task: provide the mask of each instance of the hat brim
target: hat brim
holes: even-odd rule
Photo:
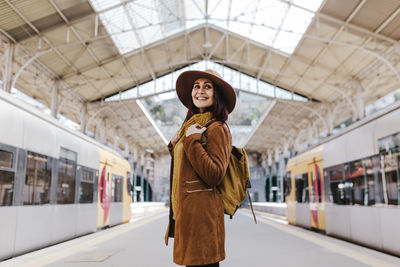
[[[208,78],[216,84],[220,90],[225,106],[227,107],[228,113],[232,112],[235,106],[236,102],[236,94],[232,86],[221,78],[217,76],[207,72],[203,71],[192,70],[190,71],[186,71],[180,74],[176,82],[176,90],[178,97],[183,104],[189,109],[190,109],[192,102],[192,96],[191,94],[194,82],[200,78]]]

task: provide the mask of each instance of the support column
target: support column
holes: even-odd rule
[[[281,192],[280,188],[281,184],[280,182],[279,167],[279,161],[275,161],[276,172],[277,192],[277,202],[281,202]]]
[[[140,202],[143,202],[144,200],[144,163],[145,159],[144,158],[144,153],[143,151],[140,155],[140,169],[141,177],[141,181],[140,185],[141,187]]]
[[[282,202],[285,202],[285,189],[286,183],[285,179],[287,179],[287,177],[286,168],[289,156],[289,140],[286,140],[284,144],[283,153],[283,169],[281,177],[281,199]]]
[[[326,120],[328,129],[327,128],[328,136],[332,135],[334,126],[334,116],[333,109],[330,107],[329,106],[327,112],[326,116]]]
[[[137,183],[137,159],[134,159],[133,166],[133,190],[132,194],[133,198],[133,202],[137,202],[137,193],[136,189]]]
[[[284,157],[284,162],[285,178],[288,179],[289,179],[289,183],[291,183],[290,178],[292,177],[287,177],[286,166],[287,166],[288,158],[289,157]],[[286,197],[284,189],[283,191],[284,187],[282,190],[282,194],[283,198],[282,197],[282,202],[286,202]],[[287,187],[287,183],[283,183],[284,185],[286,184]]]
[[[275,163],[276,171],[277,189],[277,202],[281,202],[281,178],[280,171],[279,166],[280,168],[279,159],[279,152],[277,149],[275,152]]]
[[[363,92],[363,88],[360,82],[361,81],[355,80],[351,82],[351,86],[355,93],[353,100],[354,103],[356,108],[356,114],[353,115],[353,121],[362,119],[365,115],[365,104]]]
[[[106,139],[106,122],[105,118],[103,118],[100,123],[99,128],[99,138],[98,140],[103,144],[105,143]]]
[[[113,129],[112,132],[112,136],[114,137],[113,140],[113,148],[117,151],[121,150],[119,148],[119,135],[117,131],[117,129]]]
[[[136,188],[137,184],[137,175],[138,157],[138,151],[137,147],[134,147],[133,150],[133,193],[132,191],[133,202],[137,202],[137,192]]]
[[[261,165],[263,169],[264,173],[263,174],[263,178],[265,179],[264,184],[264,198],[266,202],[268,197],[267,186],[267,181],[268,183],[267,174],[267,166],[268,168],[267,159],[267,154],[263,153],[261,156],[262,163]]]
[[[13,75],[13,65],[15,49],[15,44],[11,43],[10,43],[5,53],[6,53],[5,57],[6,63],[5,61],[5,66],[3,74],[3,90],[9,93],[11,92],[12,81]]]
[[[310,123],[307,129],[307,138],[308,138],[307,142],[308,146],[311,146],[312,144],[314,132],[314,128],[312,123]]]
[[[150,187],[149,185],[150,181],[149,176],[150,170],[148,167],[146,170],[146,181],[147,179],[146,188],[146,197],[145,201],[148,202],[150,201]]]
[[[88,117],[87,102],[86,102],[82,104],[81,112],[81,116],[80,131],[84,134],[86,134],[87,121]]]
[[[50,110],[51,110],[51,116],[55,118],[56,118],[57,114],[58,106],[58,97],[60,85],[60,81],[58,80],[56,80],[52,89],[52,94]]]
[[[272,181],[272,154],[273,153],[269,152],[268,157],[268,162],[269,178],[269,202],[272,202],[273,197],[272,186],[273,186]]]

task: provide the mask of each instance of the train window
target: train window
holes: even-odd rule
[[[123,177],[119,176],[118,176],[113,175],[113,186],[112,190],[113,194],[112,198],[113,202],[122,202],[123,182]]]
[[[295,176],[295,196],[296,200],[298,203],[302,203],[303,199],[302,197],[304,185],[304,180],[302,179],[302,175],[300,174]]]
[[[308,177],[307,173],[303,173],[305,174],[299,174],[295,176],[295,187],[296,201],[299,203],[308,203],[309,201],[309,192],[308,181]]]
[[[131,180],[132,178],[130,172],[127,172],[126,186],[128,194],[128,195],[132,195],[132,184]]]
[[[399,133],[393,134],[393,135],[381,138],[378,141],[378,145],[380,154],[390,153],[389,152],[389,151],[393,153],[400,152],[400,131]]]
[[[331,199],[335,204],[343,205],[350,204],[350,195],[347,189],[349,183],[345,182],[344,173],[344,166],[342,163],[341,165],[333,166],[335,167],[326,168],[326,172],[328,176],[330,193]]]
[[[80,184],[79,193],[79,203],[93,203],[94,183],[94,171],[87,169],[83,169],[82,172],[82,176]]]
[[[71,150],[61,147],[60,150],[60,158],[62,158],[73,162],[77,162],[77,152],[75,152]]]
[[[51,184],[52,164],[52,159],[46,156],[31,152],[28,151],[27,155],[26,172],[26,176],[24,190],[24,205],[33,205],[44,204],[49,203],[49,193]]]
[[[365,174],[363,163],[360,159],[359,161],[354,161],[349,163],[345,165],[345,174],[346,182],[345,184],[350,191],[351,196],[352,204],[364,205],[364,197],[365,195],[367,182],[366,181],[367,178]]]
[[[74,203],[75,197],[75,190],[76,168],[76,163],[66,159],[60,159],[58,163],[58,174],[57,197],[57,203],[62,204]]]
[[[12,169],[13,167],[13,153],[8,151],[0,150],[0,167],[3,167]]]
[[[7,171],[3,170],[0,170],[0,206],[11,206],[12,204],[13,197],[14,179],[14,172]]]
[[[75,184],[77,164],[76,165],[77,159],[77,153],[62,147],[60,149],[60,159],[58,163],[58,174],[57,197],[57,203],[62,204],[74,203],[75,199]]]
[[[399,203],[399,190],[400,186],[399,167],[399,154],[392,154],[390,153],[382,157],[383,161],[383,166],[384,172],[384,176],[386,183],[387,196],[387,200],[388,204],[394,205],[398,205]]]
[[[383,203],[383,186],[381,176],[379,172],[379,166],[380,162],[379,160],[379,156],[372,156],[374,157],[367,158],[362,160],[365,173],[366,185],[365,190],[364,201],[364,205],[373,205],[377,203]]]

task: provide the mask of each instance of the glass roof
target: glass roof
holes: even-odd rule
[[[209,23],[251,39],[289,54],[293,52],[303,35],[323,0],[254,0],[250,1],[236,0],[138,0],[131,1],[122,0],[90,0],[93,7],[99,14],[100,19],[118,48],[121,55],[146,45],[199,25]]]
[[[177,77],[183,72],[189,70],[199,70],[212,69],[216,71],[235,89],[242,91],[244,91],[269,98],[276,98],[307,102],[308,100],[304,97],[288,91],[279,87],[245,74],[220,64],[210,61],[200,61],[200,62],[190,65],[161,77],[125,91],[105,99],[105,101],[115,101],[136,98],[141,98],[154,95],[159,95],[164,98],[171,98],[176,97],[175,90],[175,85]]]
[[[107,101],[116,101],[137,98],[143,98],[138,100],[152,119],[163,139],[169,140],[181,125],[185,117],[187,110],[179,100],[176,94],[175,85],[177,77],[183,72],[187,70],[197,70],[212,69],[218,72],[229,83],[237,90],[237,101],[234,111],[230,114],[228,122],[232,133],[233,140],[233,144],[240,146],[244,146],[248,140],[249,135],[272,102],[272,98],[278,98],[290,100],[307,102],[306,98],[252,77],[217,63],[210,61],[201,61],[181,69],[113,96],[104,100]]]

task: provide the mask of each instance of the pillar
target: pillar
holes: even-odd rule
[[[100,123],[99,128],[99,141],[104,144],[106,140],[106,120],[107,119],[103,118]]]
[[[133,193],[132,191],[133,202],[137,202],[137,192],[136,188],[137,184],[137,175],[138,157],[138,152],[137,147],[133,147],[133,152],[132,150],[133,156],[133,176]]]
[[[140,156],[140,165],[141,181],[141,187],[140,202],[143,202],[144,200],[144,160],[145,162],[144,156],[145,156],[143,151]]]
[[[132,191],[133,202],[137,202],[137,193],[136,189],[137,183],[137,160],[136,158],[133,162],[133,193]]]
[[[269,178],[269,202],[272,202],[273,195],[272,188],[272,184],[273,186],[272,181],[272,155],[271,151],[268,155],[268,162]]]
[[[279,154],[279,150],[276,150],[275,153],[275,165],[276,169],[277,185],[277,202],[281,202],[281,180],[282,178],[280,174]]]
[[[60,86],[60,81],[58,80],[56,80],[52,89],[52,94],[50,110],[51,110],[51,116],[55,118],[56,118],[57,114],[58,106],[58,97]]]
[[[86,102],[82,104],[81,112],[80,125],[80,131],[84,134],[86,134],[86,130],[88,115],[87,106],[87,102]]]
[[[5,61],[6,59],[3,75],[3,90],[9,93],[11,92],[11,88],[13,76],[13,66],[15,50],[15,44],[11,43],[9,43],[5,53]]]
[[[149,195],[150,191],[149,192],[150,188],[150,181],[149,176],[150,170],[148,167],[146,170],[146,181],[147,179],[146,188],[146,197],[145,201],[148,202],[150,201],[150,193]]]
[[[365,111],[365,102],[363,92],[363,88],[359,80],[353,80],[351,83],[351,87],[355,92],[353,100],[356,110],[356,114],[353,114],[353,121],[362,119],[363,117],[364,119]]]

